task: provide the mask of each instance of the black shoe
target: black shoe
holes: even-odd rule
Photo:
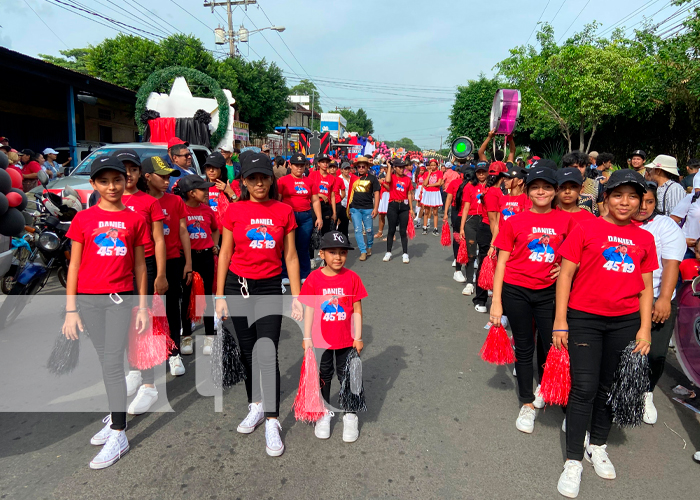
[[[434,236],[438,236],[439,232],[437,228],[434,228],[432,233]]]
[[[427,227],[423,227],[422,234],[422,235],[426,235],[428,234],[428,230]]]

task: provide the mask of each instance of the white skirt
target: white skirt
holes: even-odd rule
[[[381,214],[386,214],[388,210],[388,206],[389,202],[390,194],[389,192],[384,192],[381,196],[378,208],[378,212]]]
[[[419,202],[421,202],[421,196],[423,191],[423,187],[422,186],[418,186],[415,191],[414,196],[415,201],[418,203]]]
[[[422,198],[422,202],[423,206],[428,207],[437,207],[442,206],[442,198],[441,193],[438,189],[438,191],[424,191]]]

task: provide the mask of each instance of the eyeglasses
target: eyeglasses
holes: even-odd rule
[[[180,157],[191,158],[193,155],[191,153],[186,153],[188,154],[177,154],[173,156],[176,156]]]

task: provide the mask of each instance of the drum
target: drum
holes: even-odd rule
[[[494,99],[491,112],[490,125],[491,130],[496,129],[497,134],[509,135],[513,133],[516,127],[520,112],[521,106],[521,94],[519,90],[501,89],[496,92]]]
[[[684,283],[678,294],[679,308],[674,333],[674,338],[677,358],[686,376],[695,384],[700,386],[700,297],[693,290],[700,292],[700,276],[691,283]]]
[[[473,152],[474,148],[473,141],[468,137],[464,136],[460,136],[455,139],[452,144],[451,149],[452,154],[455,158],[460,159],[465,159]]]

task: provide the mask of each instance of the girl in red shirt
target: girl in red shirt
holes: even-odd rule
[[[527,192],[533,205],[529,210],[510,217],[502,223],[495,245],[499,250],[494,282],[490,321],[496,326],[500,326],[503,313],[508,316],[512,328],[516,357],[515,363],[519,397],[522,406],[515,427],[526,434],[534,431],[535,409],[544,407],[544,402],[539,396],[539,385],[533,393],[533,357],[536,345],[533,329],[534,323],[545,347],[550,344],[554,313],[555,279],[558,273],[558,250],[573,226],[570,214],[552,208],[556,193],[555,171],[545,167],[530,170],[527,177]],[[543,368],[538,369],[538,382],[542,378]]]
[[[215,271],[214,256],[218,255],[219,247],[215,242],[219,241],[220,235],[216,216],[208,203],[208,195],[213,183],[205,181],[197,175],[188,175],[181,178],[175,190],[184,200],[186,207],[186,222],[190,243],[192,258],[192,270],[201,276],[206,294],[213,290],[214,276]],[[192,327],[189,315],[189,306],[192,289],[191,283],[183,286],[182,306],[181,311],[183,336],[181,345],[192,345]],[[215,334],[213,314],[204,314],[203,319],[205,330],[205,336],[204,350],[210,354]]]
[[[240,190],[236,191],[237,183],[235,185],[229,182],[226,161],[223,155],[219,152],[212,152],[207,158],[203,167],[208,181],[213,184],[208,191],[208,204],[217,217],[217,223],[221,223],[225,210],[219,210],[219,205],[227,206],[229,203],[237,201],[240,194]],[[219,240],[214,242],[218,244]]]
[[[416,217],[414,220],[416,228],[419,228],[424,215],[424,209],[422,203],[422,195],[424,191],[423,184],[426,175],[427,175],[425,166],[419,166],[417,171],[415,173],[415,181],[416,187],[414,195],[414,199],[416,202]]]
[[[422,196],[422,203],[424,208],[423,219],[423,235],[426,235],[428,230],[427,221],[432,215],[434,224],[433,235],[437,236],[439,234],[438,225],[438,211],[440,206],[442,206],[442,198],[440,188],[444,184],[443,173],[438,168],[438,162],[434,159],[430,159],[428,166],[428,172],[423,181],[424,192]]]
[[[378,231],[374,236],[375,239],[383,238],[383,232],[385,225],[389,202],[389,192],[386,187],[383,180],[386,176],[386,170],[391,167],[382,166],[378,177],[381,186],[380,193],[380,200],[378,208],[379,218],[379,227]]]
[[[169,360],[170,373],[175,376],[181,376],[186,372],[180,355],[181,349],[181,302],[183,285],[189,285],[192,278],[192,266],[190,240],[186,222],[186,207],[181,197],[167,192],[171,175],[176,176],[181,175],[179,171],[169,168],[160,157],[150,157],[143,160],[142,165],[143,177],[147,185],[149,194],[158,200],[164,216],[163,229],[166,246],[166,277],[170,285],[165,294],[165,307],[170,334],[175,346]],[[182,307],[188,307],[183,302]]]
[[[382,183],[389,194],[388,212],[388,224],[387,251],[382,261],[387,262],[391,259],[392,247],[397,225],[398,225],[401,238],[403,254],[402,259],[403,263],[409,263],[407,229],[413,210],[412,206],[413,204],[413,184],[410,177],[406,176],[404,172],[404,167],[408,164],[405,160],[400,158],[395,160],[388,170],[386,177]],[[390,171],[394,168],[394,174]]]
[[[122,162],[113,157],[99,156],[92,161],[90,184],[101,196],[99,204],[77,213],[67,234],[72,241],[71,258],[67,277],[66,294],[66,316],[62,331],[67,338],[77,340],[80,332],[88,331],[100,361],[111,414],[104,418],[105,427],[91,438],[91,445],[105,445],[90,463],[91,469],[102,469],[110,466],[130,449],[125,433],[127,396],[123,365],[133,304],[131,296],[134,292],[134,275],[137,281],[138,309],[135,326],[141,333],[148,327],[147,278],[144,247],[149,240],[148,229],[143,218],[127,208],[121,201],[126,185],[126,171]]]
[[[526,169],[509,164],[510,168],[504,173],[505,179],[505,186],[509,194],[498,197],[498,206],[496,218],[490,216],[490,222],[492,234],[491,253],[496,250],[494,248],[494,243],[503,224],[508,218],[518,213],[525,211],[531,207],[532,203],[525,191],[526,187],[525,180],[528,174]],[[489,211],[493,208],[493,203]]]
[[[570,213],[573,219],[578,223],[588,220],[595,219],[595,216],[589,211],[582,209],[578,206],[579,196],[584,180],[579,169],[572,167],[567,167],[559,170],[556,173],[558,184],[557,198],[558,208],[563,211]]]
[[[240,201],[228,209],[224,222],[217,278],[216,313],[223,320],[229,319],[229,311],[264,311],[264,316],[253,317],[247,314],[231,317],[232,325],[238,338],[247,377],[245,383],[249,404],[249,413],[237,428],[239,433],[249,434],[267,418],[265,425],[267,455],[279,456],[285,451],[279,432],[281,427],[278,421],[280,389],[280,377],[277,353],[282,321],[281,275],[283,254],[289,277],[292,296],[296,298],[300,291],[299,260],[295,245],[296,223],[293,210],[289,205],[276,200],[277,188],[272,167],[267,156],[261,153],[252,153],[241,158],[242,191]],[[299,321],[303,318],[302,305],[295,299],[292,306],[292,318]],[[253,380],[253,350],[256,345],[256,378]],[[262,383],[265,400],[262,400],[260,388]]]
[[[341,164],[341,174],[338,178],[338,183],[343,185],[341,193],[343,195],[341,203],[342,208],[338,211],[338,220],[339,218],[338,230],[346,236],[346,238],[349,238],[349,218],[347,214],[347,204],[350,188],[358,178],[352,171],[353,169],[350,163],[345,162]]]
[[[638,212],[646,186],[645,179],[632,169],[614,171],[605,185],[604,202],[608,210],[607,215],[582,223],[575,227],[560,249],[562,260],[556,293],[556,315],[553,332],[554,347],[569,349],[571,382],[566,421],[566,462],[558,484],[560,493],[573,498],[578,494],[584,453],[588,461],[592,462],[598,475],[607,479],[615,479],[616,472],[606,453],[606,442],[612,423],[611,409],[607,401],[621,353],[632,340],[637,340],[636,352],[647,356],[651,343],[653,288],[652,273],[658,266],[654,237],[651,233],[631,223],[632,217]],[[584,447],[584,440],[589,420],[591,421],[590,443]],[[605,288],[605,301],[592,291],[599,289],[602,284]]]

